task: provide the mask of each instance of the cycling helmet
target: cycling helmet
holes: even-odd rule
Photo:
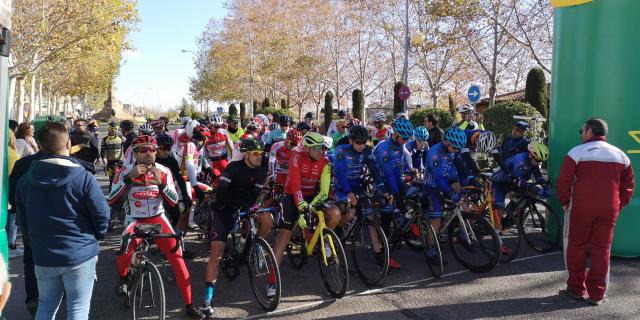
[[[467,143],[467,139],[466,135],[464,131],[457,127],[454,126],[449,128],[445,131],[444,138],[446,140],[455,148],[457,149],[461,149],[465,147]]]
[[[145,124],[140,125],[138,129],[138,133],[141,135],[151,135],[154,133],[153,128],[149,123],[145,123]]]
[[[169,135],[164,133],[156,136],[157,145],[161,146],[165,146],[167,145],[172,146],[174,142],[172,137]]]
[[[361,122],[356,118],[352,118],[347,121],[346,126],[348,128],[353,127],[351,126],[361,125]]]
[[[540,161],[544,161],[548,159],[549,155],[549,150],[547,146],[542,143],[538,142],[531,142],[528,146],[528,150],[531,155],[535,158]]]
[[[184,117],[180,119],[180,121],[183,127],[186,127],[188,123],[192,121],[193,120],[189,117]]]
[[[214,114],[210,116],[209,121],[211,125],[216,126],[222,126],[223,122],[223,120],[221,116],[217,114]]]
[[[278,123],[279,121],[280,126],[289,126],[292,118],[287,115],[280,115],[279,119]]]
[[[288,138],[290,142],[294,142],[297,144],[299,144],[302,139],[302,135],[300,131],[296,129],[291,129],[287,132],[286,136],[287,140]]]
[[[476,151],[479,152],[483,153],[487,153],[495,148],[497,141],[496,137],[494,133],[490,131],[485,131],[481,132],[476,141]]]
[[[187,137],[191,139],[193,136],[195,130],[200,124],[199,122],[195,120],[192,120],[186,124],[185,129],[185,133]]]
[[[132,121],[128,120],[123,120],[120,124],[120,128],[124,130],[130,130],[134,128],[134,125]]]
[[[267,116],[263,114],[257,114],[255,117],[259,118],[261,120],[263,128],[264,126],[269,126],[270,121],[268,117],[269,116]]]
[[[409,118],[407,114],[408,113],[401,112],[400,113],[396,113],[394,116],[394,120],[398,120],[400,118],[404,118],[408,120]]]
[[[324,139],[322,135],[316,132],[308,132],[303,136],[302,143],[303,146],[308,147],[320,146],[324,144]]]
[[[117,128],[117,125],[115,121],[111,121],[108,126],[110,127],[108,128]]]
[[[203,141],[210,137],[210,133],[209,129],[205,126],[201,124],[194,128],[193,133],[191,139],[194,140],[199,141]]]
[[[259,117],[255,117],[251,119],[250,119],[247,125],[247,129],[256,130],[260,130],[262,127],[261,119],[257,118]]]
[[[296,128],[300,131],[306,131],[311,130],[311,127],[307,124],[303,122],[299,122]]]
[[[414,130],[413,125],[409,120],[404,118],[399,118],[401,119],[396,120],[392,123],[392,127],[395,133],[396,133],[405,139],[410,139],[413,135]]]
[[[460,113],[465,113],[470,111],[474,111],[474,107],[470,104],[465,104],[458,107],[457,110]]]
[[[255,137],[251,136],[248,137],[244,138],[243,138],[239,140],[239,149],[241,152],[258,151],[262,151],[263,149],[262,144]]]
[[[384,122],[386,121],[386,117],[384,113],[377,113],[373,118],[373,122]]]
[[[156,138],[151,135],[140,135],[133,140],[131,144],[132,150],[136,151],[135,150],[139,147],[141,146],[148,145],[157,146]]]
[[[273,123],[269,124],[269,128],[268,126],[269,131],[274,131],[278,129],[280,129],[280,124],[276,122],[271,122]]]
[[[414,133],[416,140],[421,141],[426,141],[429,137],[429,133],[427,129],[423,126],[420,126],[415,129]]]
[[[364,126],[358,125],[353,125],[349,130],[349,138],[353,140],[367,140],[369,135],[367,130]]]
[[[329,149],[333,146],[333,140],[332,138],[327,136],[323,136],[323,144],[324,148]]]
[[[306,120],[307,119],[314,119],[315,117],[314,118],[314,113],[312,112],[307,112],[305,115],[304,119]]]
[[[344,119],[340,119],[336,121],[336,128],[346,128],[346,121]]]
[[[523,132],[526,132],[529,128],[529,124],[525,121],[518,121],[513,125],[517,128]]]
[[[341,117],[346,116],[347,112],[344,110],[339,110],[337,114]]]

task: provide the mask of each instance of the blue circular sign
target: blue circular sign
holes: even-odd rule
[[[467,96],[469,101],[474,104],[480,101],[481,93],[480,89],[478,85],[471,85],[469,89],[468,90]]]

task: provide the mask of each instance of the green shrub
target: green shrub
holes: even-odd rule
[[[191,115],[191,119],[196,120],[198,120],[202,118],[203,117],[202,113],[201,113],[197,111],[193,111]]]
[[[244,127],[244,126],[247,122],[246,120],[247,116],[246,111],[246,106],[244,102],[241,102],[240,105],[240,114],[241,126]]]
[[[491,130],[499,137],[506,137],[510,135],[512,130],[513,125],[516,121],[512,116],[526,116],[540,118],[543,116],[539,112],[528,103],[517,101],[505,101],[497,104],[485,110],[483,114],[484,118],[484,126],[487,130]],[[530,137],[537,133],[532,130],[529,130],[528,135]],[[531,126],[533,123],[529,122]]]
[[[415,127],[420,126],[424,126],[424,120],[427,114],[432,113],[436,114],[439,117],[438,126],[443,129],[447,128],[453,124],[453,119],[448,111],[444,109],[424,109],[415,112],[410,115],[410,119],[414,126]]]
[[[545,117],[547,116],[548,112],[548,108],[547,103],[548,97],[546,80],[544,72],[541,68],[535,67],[530,70],[527,76],[526,82],[525,95],[525,101],[529,103],[532,106]]]
[[[231,104],[229,107],[229,112],[228,110],[229,117],[233,118],[237,118],[238,116],[238,112],[237,108],[235,104]]]

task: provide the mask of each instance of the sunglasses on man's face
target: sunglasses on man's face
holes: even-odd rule
[[[366,143],[366,140],[353,140],[353,143],[358,145],[362,145]]]
[[[261,157],[264,153],[264,151],[249,151],[249,154],[252,156],[257,157]]]
[[[310,152],[311,151],[319,152],[324,150],[325,149],[324,146],[320,145],[318,146],[314,146],[309,148]]]
[[[157,152],[157,148],[153,146],[142,146],[144,147],[139,147],[135,149],[135,152],[138,153],[153,153]]]

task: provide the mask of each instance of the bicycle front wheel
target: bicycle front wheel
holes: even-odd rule
[[[383,280],[388,272],[389,250],[389,246],[385,234],[380,225],[364,217],[364,221],[358,222],[354,228],[353,233],[349,238],[351,253],[358,274],[365,284],[372,285],[377,283]]]
[[[448,229],[448,238],[451,249],[456,259],[466,268],[475,273],[484,273],[490,271],[496,266],[500,259],[500,241],[496,232],[492,225],[485,218],[479,217],[472,219],[463,218],[460,216],[455,217]]]
[[[332,296],[336,298],[342,298],[346,293],[348,287],[349,277],[348,266],[344,249],[337,235],[329,228],[322,229],[322,239],[319,239],[317,245],[317,254],[320,271],[325,287]]]
[[[133,320],[141,319],[145,319],[161,320],[165,319],[165,294],[163,282],[159,271],[153,263],[146,261],[141,268],[142,271],[138,274],[132,291],[131,302]]]
[[[443,263],[442,254],[438,238],[433,228],[428,220],[422,220],[421,225],[421,234],[422,244],[424,248],[425,259],[429,269],[431,273],[434,278],[439,279],[443,272]]]
[[[532,249],[541,254],[550,252],[560,247],[562,239],[562,226],[559,218],[555,213],[552,207],[544,201],[540,200],[532,200],[520,211],[520,221],[518,227],[525,241]]]
[[[273,252],[267,241],[260,237],[254,238],[254,244],[249,254],[248,266],[249,278],[254,295],[257,301],[265,311],[272,311],[276,309],[279,303],[281,296],[281,280],[278,265]]]

